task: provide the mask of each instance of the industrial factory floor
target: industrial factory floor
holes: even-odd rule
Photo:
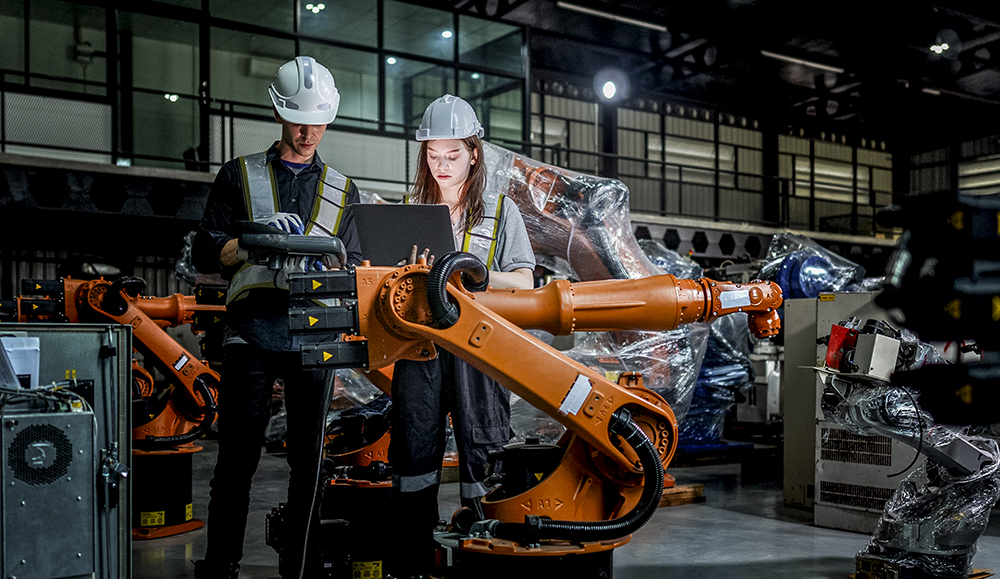
[[[699,577],[753,579],[842,579],[854,572],[853,556],[870,538],[866,535],[820,528],[811,525],[811,511],[783,506],[780,481],[743,483],[739,463],[669,469],[680,484],[704,484],[705,503],[660,508],[645,527],[633,535],[632,541],[615,552],[614,577],[618,579],[687,579]],[[241,579],[264,579],[277,577],[277,554],[264,544],[264,515],[285,498],[287,467],[284,458],[265,454],[256,476],[241,574]],[[205,528],[183,534],[133,543],[133,579],[169,579],[192,577],[191,561],[204,555]],[[214,464],[216,445],[213,440],[202,441],[205,450],[194,455],[193,497],[195,518],[205,519],[207,510],[208,484]],[[1000,511],[995,510],[990,525],[980,541],[974,567],[1000,570]],[[440,501],[442,518],[447,518],[458,506],[458,484],[443,484]]]

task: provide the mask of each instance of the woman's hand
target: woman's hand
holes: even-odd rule
[[[418,258],[418,245],[413,245],[408,259],[400,260],[397,264],[397,266],[411,265],[416,263]],[[420,256],[427,260],[427,265],[429,266],[433,265],[435,256],[429,254],[430,249],[426,247]]]

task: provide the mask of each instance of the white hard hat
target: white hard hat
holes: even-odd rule
[[[472,106],[461,98],[447,94],[432,102],[425,111],[415,135],[416,140],[420,141],[440,139],[462,139],[475,135],[480,137],[484,136],[484,130],[478,119]]]
[[[278,115],[287,122],[295,124],[316,125],[326,125],[334,120],[339,106],[340,96],[331,73],[328,69],[309,56],[299,56],[279,68],[269,89],[270,96]]]

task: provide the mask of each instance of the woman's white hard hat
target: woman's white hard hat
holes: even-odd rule
[[[432,102],[425,111],[415,135],[416,140],[420,141],[442,139],[462,139],[475,135],[483,137],[485,131],[480,123],[472,106],[461,98],[447,94]]]
[[[269,90],[269,94],[279,117],[288,123],[310,125],[325,125],[334,121],[340,102],[340,96],[330,71],[310,56],[299,56],[279,67]]]

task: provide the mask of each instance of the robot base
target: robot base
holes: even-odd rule
[[[613,550],[629,542],[632,536],[610,541],[575,543],[560,541],[546,541],[531,547],[523,547],[510,541],[495,539],[449,539],[447,535],[438,538],[441,545],[441,569],[434,575],[449,579],[508,579],[512,577],[548,577],[563,576],[578,579],[610,579],[613,575]]]

